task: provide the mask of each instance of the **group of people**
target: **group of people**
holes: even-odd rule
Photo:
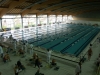
[[[24,45],[22,42],[21,46],[22,44],[21,48],[23,46],[23,48],[18,49],[20,50],[16,50],[17,48],[16,44],[17,45],[16,39],[15,41],[12,36],[11,34],[8,39],[9,43],[12,44],[14,48],[13,47],[13,51],[19,52],[18,53],[23,55],[28,52],[29,49],[29,53],[32,54],[33,54],[33,45],[31,44],[28,49],[27,45],[28,47],[28,43],[24,43]],[[4,63],[5,62],[11,61],[8,51],[7,51],[3,50],[3,48],[2,44],[1,44],[0,45],[0,55],[2,59]],[[22,62],[18,61],[17,64],[16,63],[14,70],[15,68],[15,75],[19,75],[18,74],[19,69],[23,69],[25,67],[20,63]],[[39,69],[40,67],[40,63],[41,65],[40,61],[40,57],[39,59],[38,56],[33,56],[33,57],[35,61],[35,68],[37,65]],[[0,43],[1,43],[3,42],[4,38],[2,34],[0,37]],[[8,50],[8,48],[6,49]]]
[[[77,65],[76,64],[75,73],[76,75],[80,75],[82,68],[81,67],[83,62],[86,60],[84,56],[82,57],[81,58]],[[87,52],[88,59],[90,62],[91,57],[93,54],[92,47],[92,43],[91,45],[90,43],[89,48]]]
[[[11,61],[10,58],[9,54],[6,52],[4,55],[3,47],[4,46],[0,45],[0,53],[1,57],[3,60],[3,62]]]
[[[6,42],[7,40],[7,44],[8,42],[13,45],[12,49],[14,50],[12,51],[15,51],[22,55],[23,55],[28,52],[31,54],[33,54],[34,68],[37,67],[40,69],[41,66],[42,68],[42,62],[40,57],[39,59],[39,56],[34,52],[33,51],[33,45],[32,44],[29,46],[28,42],[27,42],[22,43],[21,41],[21,45],[24,47],[22,47],[18,50],[17,51],[17,46],[18,44],[16,40],[11,36],[13,35],[11,35],[8,37],[7,38]],[[10,57],[8,52],[10,51],[6,51],[6,53],[3,49],[3,47],[4,46],[0,45],[0,55],[3,60],[4,63],[5,61],[5,63],[9,61],[11,61]],[[18,75],[19,70],[23,68],[23,66],[19,60],[16,65],[15,63],[14,72],[15,70],[15,75]],[[51,53],[53,51],[49,50],[48,49],[47,56],[47,63],[48,63],[52,65],[56,65],[54,58],[50,63]],[[0,41],[1,43],[4,42],[4,37],[2,34],[0,37]],[[40,70],[38,70],[37,72],[38,74]],[[7,49],[8,49],[8,48],[7,47]]]
[[[7,36],[5,37],[3,33],[1,36],[0,34],[0,42],[3,42],[8,41],[6,42],[10,41],[10,44],[13,40],[13,38],[11,34],[8,38]]]
[[[19,40],[19,43],[18,40],[14,39],[12,35],[10,35],[7,39],[6,41],[13,45],[12,49],[14,50],[12,51],[17,51],[17,46],[20,45],[22,50],[25,50],[23,51],[27,53],[29,49],[29,53],[32,54],[33,52],[33,45],[31,44],[30,46],[27,41],[23,41],[23,42]],[[4,42],[4,38],[3,34],[1,35],[0,36],[0,42]]]
[[[30,45],[30,54],[34,54],[33,55],[32,58],[33,56],[32,60],[34,61],[34,68],[37,67],[38,67],[38,69],[35,75],[45,75],[41,73],[40,72],[40,68],[42,65],[41,58],[39,58],[39,57],[35,52],[33,53],[33,47],[34,46]],[[47,63],[53,66],[57,65],[55,58],[54,60],[53,58],[51,62],[51,56],[52,50],[49,50],[48,48],[47,53]],[[25,68],[20,61],[21,60],[17,61],[17,64],[15,64],[14,71],[15,71],[15,75],[19,75],[18,74],[20,70],[24,70]],[[2,47],[2,45],[0,45],[0,54],[2,59],[3,57],[3,61],[6,62],[9,60],[11,60],[9,54],[7,53],[4,55]],[[76,67],[76,71],[75,69],[76,75],[79,75],[81,72],[81,66],[82,64],[83,63],[79,62]],[[92,50],[92,45],[91,43],[88,51],[87,50],[88,60],[90,60],[93,53]],[[25,48],[24,46],[24,49],[21,49],[17,51],[21,54],[25,54],[23,53],[27,52],[27,46],[26,45],[28,44],[24,44]],[[99,56],[97,59],[96,65],[98,66],[100,63],[100,53]],[[12,36],[8,37],[11,39],[12,39]]]

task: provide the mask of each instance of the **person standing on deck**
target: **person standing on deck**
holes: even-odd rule
[[[89,61],[93,53],[91,48],[89,48],[88,53],[88,59]]]
[[[52,50],[48,50],[47,55],[47,61],[50,65],[50,61],[51,55]]]
[[[13,38],[11,34],[9,37],[10,44],[11,43],[13,42]]]
[[[13,41],[14,45],[13,43],[14,47],[15,48],[13,48],[15,52],[16,50],[17,42],[15,38]]]
[[[0,47],[0,53],[2,59],[3,57],[3,50],[1,45]]]
[[[92,44],[90,44],[90,48],[92,49]]]
[[[27,54],[28,46],[28,42],[26,40],[24,47],[25,45],[25,51]]]
[[[79,75],[81,72],[81,62],[77,62],[79,63],[76,65],[75,71],[75,75]]]
[[[0,42],[4,42],[4,40],[3,33],[0,37]]]
[[[33,44],[31,44],[30,47],[30,54],[34,55],[33,54]]]

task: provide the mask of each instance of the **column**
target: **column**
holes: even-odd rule
[[[23,18],[21,14],[21,18],[22,28],[22,41],[24,41],[24,32],[23,27],[24,29],[23,22]]]
[[[63,21],[63,14],[62,16],[62,23]]]
[[[47,15],[47,27],[46,25],[47,29],[47,37],[49,37],[49,15]]]
[[[55,22],[57,22],[57,14],[55,18],[56,19]]]
[[[2,18],[0,18],[0,27],[1,25],[0,29],[4,29],[2,27]]]
[[[36,38],[38,41],[38,15],[36,13]]]
[[[47,25],[49,25],[49,15],[47,15]]]

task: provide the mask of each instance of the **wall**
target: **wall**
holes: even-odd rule
[[[93,21],[100,21],[100,11],[90,11],[92,12],[82,13],[77,15],[73,17],[75,20],[85,20],[88,21],[86,20]]]
[[[67,22],[69,23],[71,22],[74,23],[81,23],[85,24],[83,23],[94,25],[92,24],[96,24],[100,25],[100,11],[92,11],[94,12],[90,12],[79,14],[75,16],[73,16],[73,19],[75,20],[71,20]]]

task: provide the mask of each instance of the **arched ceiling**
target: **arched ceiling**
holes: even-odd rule
[[[94,10],[99,10],[100,8],[100,0],[0,0],[0,17],[1,17],[6,14],[22,14],[22,16],[28,14],[38,14],[36,15],[45,14],[49,14],[47,15],[53,14],[57,15],[59,14],[66,15],[64,14],[69,15],[75,15],[84,13],[89,12],[96,11]]]

